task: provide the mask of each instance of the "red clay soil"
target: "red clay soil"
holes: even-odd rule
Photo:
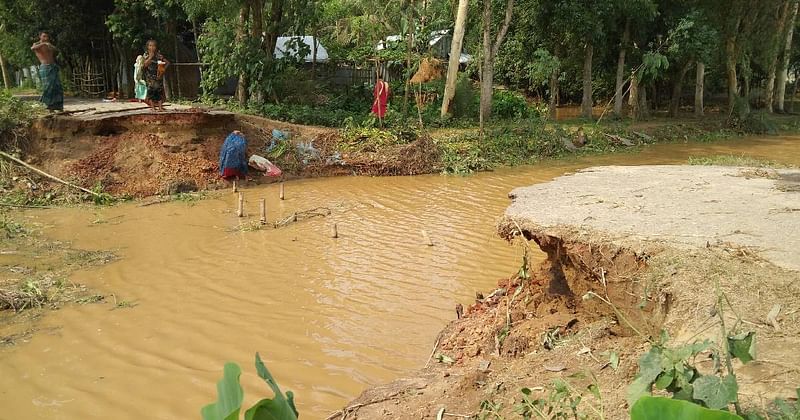
[[[218,152],[225,137],[235,129],[243,131],[248,139],[250,153],[259,153],[273,127],[289,131],[298,138],[308,135],[295,127],[286,127],[268,120],[253,120],[241,121],[234,114],[194,112],[173,112],[164,114],[142,114],[88,121],[67,117],[48,118],[37,121],[31,131],[31,140],[23,152],[28,161],[49,173],[74,182],[87,188],[102,186],[102,190],[113,195],[139,197],[216,188],[224,184],[218,177]],[[265,177],[257,181],[271,181]]]

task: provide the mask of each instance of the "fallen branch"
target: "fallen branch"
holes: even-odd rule
[[[617,135],[613,135],[605,133],[601,133],[605,136],[609,138],[618,143],[622,144],[626,146],[634,146],[634,143],[630,141],[630,140],[623,137]]]
[[[150,109],[152,108],[149,106],[142,106],[144,107],[129,108],[117,109],[101,111],[96,112],[91,115],[95,115],[108,114],[114,113],[118,113],[130,111],[134,111]],[[170,106],[166,104],[165,103],[164,107]]]
[[[323,217],[327,216],[331,214],[331,210],[326,207],[318,207],[300,212],[295,212],[283,219],[274,223],[274,227],[277,228],[283,227],[300,220],[308,219],[314,217]]]
[[[633,135],[634,134],[647,141],[652,141],[653,139],[653,137],[644,133],[637,131],[633,131]]]
[[[160,204],[173,201],[171,197],[168,197],[164,198],[160,198],[156,200],[140,204],[138,207],[145,207],[153,205]]]
[[[98,193],[77,185],[71,183],[49,174],[7,153],[0,151],[0,156],[1,156],[26,168],[33,172],[52,180],[62,184],[82,191],[90,194],[96,197],[102,198],[102,195]]]
[[[95,106],[90,108],[79,109],[75,110],[63,111],[56,114],[54,115],[61,116],[70,115],[72,114],[86,112],[96,110]]]
[[[436,340],[431,353],[429,357],[426,362],[425,367],[426,368],[429,366],[430,362],[435,354],[436,351],[440,343],[441,337],[442,339],[442,334],[440,333]]]

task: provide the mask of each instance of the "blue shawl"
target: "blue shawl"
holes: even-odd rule
[[[243,135],[239,134],[231,133],[224,142],[221,148],[219,162],[220,175],[223,175],[225,168],[237,169],[241,173],[245,175],[248,173],[248,164],[246,156],[247,142]]]

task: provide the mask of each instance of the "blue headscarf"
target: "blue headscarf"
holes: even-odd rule
[[[231,133],[226,139],[221,147],[219,165],[220,175],[223,175],[225,168],[237,169],[241,173],[245,175],[248,173],[248,164],[246,154],[247,146],[247,142],[243,135],[234,133]]]

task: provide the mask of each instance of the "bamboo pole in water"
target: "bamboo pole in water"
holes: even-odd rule
[[[264,225],[267,223],[266,210],[266,203],[265,199],[262,198],[260,201],[260,224]]]
[[[338,238],[338,228],[336,223],[334,223],[332,227],[332,231],[331,234],[332,238]]]
[[[279,196],[280,200],[284,200],[285,198],[284,183],[281,183],[280,185]]]
[[[244,196],[242,192],[239,192],[238,202],[237,215],[239,217],[244,217]]]
[[[427,246],[434,246],[434,244],[428,234],[425,230],[422,230],[421,232]]]
[[[233,191],[233,193],[237,193],[238,192],[237,179],[234,178],[232,185]]]

